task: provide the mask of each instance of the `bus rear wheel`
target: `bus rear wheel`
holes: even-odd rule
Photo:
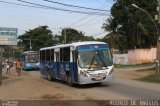
[[[73,83],[72,83],[70,74],[66,74],[66,84],[70,86],[73,86]]]

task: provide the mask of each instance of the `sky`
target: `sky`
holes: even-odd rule
[[[18,28],[18,34],[20,35],[24,33],[30,29],[33,29],[39,26],[47,25],[51,31],[52,29],[53,34],[60,34],[63,28],[68,28],[68,27],[76,29],[76,30],[84,32],[85,36],[92,36],[96,38],[100,38],[104,37],[107,33],[102,28],[103,23],[105,23],[105,20],[110,17],[110,9],[114,2],[113,0],[48,0],[51,1],[78,6],[97,9],[103,10],[107,10],[105,12],[103,11],[98,11],[98,13],[103,13],[97,15],[94,13],[91,14],[93,15],[74,13],[73,12],[54,10],[53,8],[61,8],[59,9],[77,11],[94,12],[88,9],[77,8],[69,6],[69,7],[63,5],[57,4],[43,0],[20,0],[22,1],[14,0],[0,0],[0,27]],[[47,6],[52,7],[52,9],[50,8],[35,6],[34,3]],[[21,4],[19,5],[5,3],[3,1],[11,3]],[[33,6],[31,7],[23,6],[25,5]],[[30,4],[26,3],[26,2],[33,3],[32,4]]]

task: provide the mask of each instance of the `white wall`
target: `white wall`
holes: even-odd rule
[[[114,64],[128,64],[128,54],[113,54],[113,60]]]
[[[155,62],[156,58],[156,54],[157,50],[156,48],[153,48],[149,49],[139,49],[129,50],[127,54],[113,54],[113,60],[114,64],[139,64],[151,62]]]

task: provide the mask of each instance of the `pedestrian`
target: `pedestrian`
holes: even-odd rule
[[[5,63],[3,61],[2,66],[3,69],[5,67]]]
[[[10,75],[10,68],[9,61],[7,61],[6,66],[6,71],[7,69],[6,74],[6,75]]]
[[[16,64],[16,71],[18,72],[18,76],[21,76],[21,69],[22,65],[19,59],[17,59]]]

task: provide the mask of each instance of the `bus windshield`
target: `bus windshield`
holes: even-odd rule
[[[88,69],[93,68],[99,68],[106,67],[112,65],[113,61],[112,63],[112,57],[109,49],[103,49],[105,50],[101,49],[103,50],[86,50],[78,51],[78,62],[80,67],[83,68],[90,68]]]
[[[29,63],[35,63],[39,62],[39,55],[28,55],[26,56],[25,57],[25,61]]]

